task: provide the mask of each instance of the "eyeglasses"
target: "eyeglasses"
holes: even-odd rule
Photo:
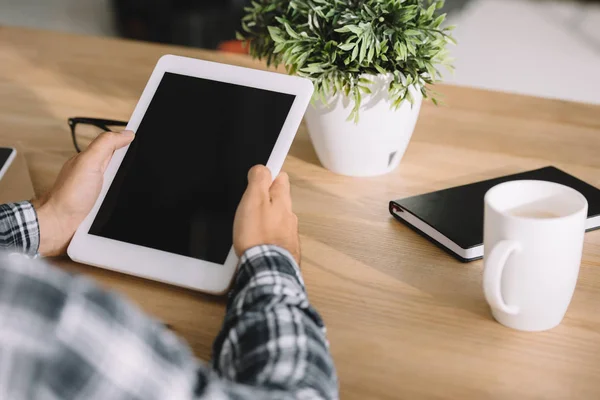
[[[85,150],[94,139],[102,133],[107,131],[120,132],[127,126],[128,122],[124,121],[79,117],[68,118],[68,123],[70,127],[72,136],[73,144],[77,152],[81,152]]]

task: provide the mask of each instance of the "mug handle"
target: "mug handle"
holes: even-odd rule
[[[502,240],[496,244],[485,259],[485,263],[483,277],[483,282],[485,298],[491,307],[498,309],[510,315],[514,315],[518,314],[519,310],[518,306],[510,306],[505,303],[501,291],[501,279],[504,268],[508,259],[513,252],[521,249],[520,243],[512,240]]]

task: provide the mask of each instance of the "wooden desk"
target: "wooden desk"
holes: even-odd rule
[[[492,320],[481,289],[482,262],[461,264],[388,216],[387,200],[481,179],[553,164],[600,187],[600,107],[440,85],[449,107],[438,108],[425,103],[411,145],[397,172],[368,180],[339,177],[320,167],[303,126],[284,168],[291,175],[295,211],[299,216],[304,258],[303,271],[311,300],[324,317],[341,382],[343,399],[404,398],[590,399],[600,397],[600,232],[587,233],[579,284],[564,323],[550,332],[533,334],[508,330]],[[163,54],[172,53],[239,64],[259,66],[246,58],[190,49],[0,27],[0,139],[13,141],[25,150],[34,184],[38,193],[50,187],[63,162],[74,153],[65,120],[71,115],[128,119],[157,59]],[[148,312],[172,324],[202,358],[207,359],[223,315],[224,300],[57,259],[63,267],[82,272],[127,295]]]

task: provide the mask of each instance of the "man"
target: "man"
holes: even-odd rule
[[[337,378],[326,340],[323,322],[308,301],[299,268],[300,250],[296,217],[293,213],[288,176],[282,173],[271,185],[271,175],[267,167],[257,166],[249,172],[247,189],[238,208],[234,224],[234,248],[241,261],[228,304],[222,329],[215,341],[211,367],[197,361],[188,346],[162,325],[116,294],[103,290],[84,277],[76,277],[33,258],[63,254],[76,229],[91,209],[101,190],[103,174],[114,151],[129,144],[134,138],[133,132],[101,134],[86,151],[67,161],[50,193],[35,201],[0,205],[0,246],[12,252],[0,256],[0,399],[112,399],[329,399],[338,397]]]

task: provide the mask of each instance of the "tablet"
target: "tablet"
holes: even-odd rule
[[[303,78],[175,56],[169,55],[160,58],[126,128],[136,132],[136,139],[127,147],[116,151],[105,173],[103,188],[96,204],[78,229],[68,249],[69,255],[74,261],[219,295],[228,289],[238,263],[232,247],[232,230],[235,211],[246,187],[248,169],[257,164],[266,165],[275,177],[280,171],[313,92],[312,82]]]

